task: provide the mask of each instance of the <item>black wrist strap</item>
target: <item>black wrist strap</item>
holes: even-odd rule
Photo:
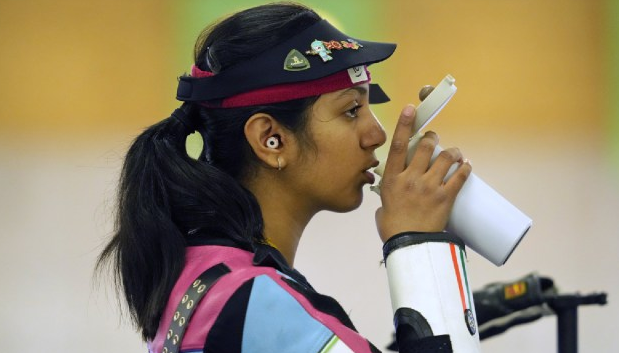
[[[225,264],[221,263],[206,270],[190,285],[177,307],[167,333],[163,348],[163,353],[175,353],[179,352],[182,341],[189,322],[198,304],[217,281],[226,274],[232,272]]]
[[[453,243],[463,248],[466,247],[464,243],[459,237],[447,232],[412,232],[406,232],[400,233],[390,238],[383,246],[383,252],[384,260],[386,261],[388,256],[394,251],[400,248],[407,247],[407,246],[420,244],[428,242],[438,242]]]

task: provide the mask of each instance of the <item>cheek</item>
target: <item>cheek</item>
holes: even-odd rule
[[[353,184],[355,176],[358,171],[358,161],[350,152],[349,148],[335,148],[324,152],[317,161],[313,170],[314,173],[320,173],[321,182],[326,188],[338,190],[344,188],[349,184]]]
[[[314,143],[313,156],[315,163],[314,167],[321,170],[326,169],[330,174],[334,174],[336,170],[343,172],[350,168],[359,158],[358,154],[360,150],[360,142],[357,131],[357,121],[353,121],[347,120],[341,117],[337,117],[328,121],[315,122],[312,127],[311,131],[312,139]]]
[[[334,141],[332,145],[324,148],[319,152],[316,165],[320,165],[320,169],[328,169],[332,173],[339,173],[347,169],[351,164],[351,147],[346,144],[341,140],[337,141]]]
[[[327,125],[331,125],[329,129],[317,135],[315,141],[316,141],[317,151],[321,154],[344,157],[356,148],[359,148],[359,138],[354,123],[348,122],[338,122],[332,121]]]

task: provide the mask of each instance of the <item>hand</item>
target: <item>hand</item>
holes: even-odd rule
[[[408,105],[403,110],[400,116],[394,133],[381,183],[381,196],[382,206],[376,211],[376,221],[380,237],[384,243],[392,236],[405,231],[439,232],[445,229],[455,198],[473,169],[468,161],[463,160],[461,152],[456,148],[451,148],[443,150],[431,166],[431,158],[439,140],[438,135],[433,132],[427,132],[419,143],[410,164],[406,167],[406,160],[408,143],[415,116],[415,109],[414,105]],[[450,168],[455,162],[460,164],[448,181],[444,182],[445,177]]]

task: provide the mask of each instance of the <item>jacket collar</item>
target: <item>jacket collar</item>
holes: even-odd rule
[[[207,235],[197,234],[187,238],[187,246],[199,246],[212,245],[233,247],[252,252],[254,255],[252,262],[254,266],[270,267],[275,269],[285,275],[302,285],[312,290],[313,288],[302,274],[298,271],[290,267],[283,255],[275,248],[269,245],[257,243],[250,246],[246,244],[242,244],[224,235],[218,234],[211,234]]]

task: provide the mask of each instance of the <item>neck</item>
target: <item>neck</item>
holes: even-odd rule
[[[304,206],[302,200],[287,189],[283,188],[273,178],[257,178],[252,182],[245,185],[255,196],[261,208],[264,224],[264,236],[269,244],[273,246],[280,251],[290,266],[294,267],[294,261],[297,250],[303,231],[311,219],[317,212]]]
[[[289,214],[283,213],[279,211],[263,207],[264,227],[264,236],[270,244],[280,251],[290,266],[293,267],[298,246],[303,232],[309,220],[302,220],[296,219]]]

